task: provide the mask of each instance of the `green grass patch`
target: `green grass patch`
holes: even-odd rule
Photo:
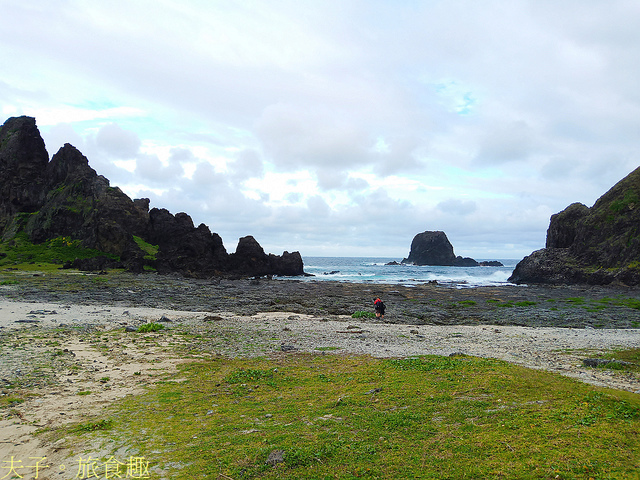
[[[147,260],[156,260],[157,255],[159,248],[159,246],[151,244],[145,241],[141,238],[137,236],[133,236],[134,240],[140,249],[147,254],[143,257]]]
[[[458,304],[464,307],[467,306],[474,306],[478,303],[476,301],[472,300],[461,300],[463,301],[458,301]]]
[[[232,359],[220,357],[210,361],[181,365],[179,376],[185,381],[160,383],[144,395],[125,398],[113,407],[108,434],[88,427],[70,433],[93,431],[108,438],[114,453],[123,446],[147,458],[152,478],[243,478],[247,479],[456,478],[631,478],[638,473],[638,452],[640,448],[640,400],[637,395],[590,386],[568,378],[491,359],[430,356],[388,360],[357,356],[298,354],[274,358]],[[270,451],[284,450],[284,462],[273,466],[266,463]]]
[[[138,333],[145,333],[156,332],[165,328],[164,325],[158,323],[152,322],[141,325],[137,330]]]
[[[616,350],[600,356],[600,358],[619,361],[625,363],[620,363],[614,362],[600,366],[600,368],[629,371],[634,372],[640,372],[640,348],[634,348],[632,349]]]
[[[25,402],[24,398],[8,395],[4,395],[0,397],[0,409],[2,408],[13,407]]]
[[[351,317],[354,318],[376,318],[375,313],[367,311],[357,311],[353,313]]]
[[[46,241],[40,244],[35,244],[30,241],[26,233],[20,231],[11,241],[0,244],[0,252],[7,254],[0,261],[0,266],[17,266],[21,268],[27,265],[41,264],[54,265],[61,265],[68,261],[72,261],[78,258],[91,258],[104,255],[116,259],[118,257],[93,249],[89,249],[82,246],[80,241],[71,239],[71,237],[60,237]]]
[[[514,306],[513,302],[509,301],[505,302],[503,302],[496,304],[497,307],[506,308],[513,308]]]
[[[534,306],[538,303],[534,301],[519,301],[514,303],[515,306],[520,307]]]

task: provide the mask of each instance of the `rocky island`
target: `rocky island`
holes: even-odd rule
[[[0,233],[3,245],[9,248],[22,238],[35,244],[59,238],[78,242],[88,253],[66,265],[83,270],[97,270],[118,267],[139,273],[146,268],[162,273],[177,273],[191,277],[280,275],[294,276],[303,274],[303,263],[299,252],[285,252],[281,255],[266,254],[254,237],[247,236],[240,239],[235,253],[228,254],[219,235],[210,231],[204,223],[195,228],[190,216],[185,213],[172,214],[165,209],[149,208],[149,199],[131,199],[117,187],[110,186],[110,182],[90,167],[88,160],[78,149],[67,143],[50,159],[34,118],[23,116],[8,119],[0,128]]]
[[[466,257],[456,256],[452,245],[443,231],[425,231],[415,236],[412,242],[409,257],[402,260],[401,264],[410,264],[424,266],[452,266],[463,267],[486,266],[504,266],[499,261],[488,261],[478,262],[472,258]]]

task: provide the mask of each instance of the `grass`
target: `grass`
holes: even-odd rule
[[[17,267],[21,269],[30,269],[29,265],[39,264],[52,265],[60,265],[68,261],[72,261],[78,258],[90,258],[98,256],[105,255],[115,258],[113,255],[106,254],[98,250],[84,248],[78,240],[74,240],[69,237],[60,237],[46,241],[40,244],[35,244],[30,241],[25,232],[20,232],[11,241],[0,244],[0,252],[5,253],[6,256],[0,259],[0,266],[10,266]]]
[[[619,350],[611,352],[598,356],[599,358],[622,361],[623,363],[611,362],[613,363],[600,365],[596,368],[619,370],[634,372],[640,372],[640,348],[633,348],[635,349]]]
[[[21,397],[3,395],[3,396],[0,397],[0,409],[9,407],[13,407],[20,404],[25,402],[25,399]]]
[[[317,479],[394,478],[559,478],[634,478],[638,473],[640,442],[640,400],[637,395],[589,386],[561,376],[489,359],[433,356],[389,360],[358,356],[299,354],[275,358],[231,359],[220,357],[210,361],[183,365],[179,374],[186,381],[161,383],[142,396],[124,398],[109,415],[108,434],[99,429],[68,427],[70,436],[93,432],[100,437],[107,435],[114,452],[121,448],[143,455],[150,463],[151,478]],[[284,450],[284,462],[272,466],[266,463],[270,451]]]
[[[354,318],[376,318],[376,317],[375,313],[367,311],[357,311],[353,313],[351,317]]]

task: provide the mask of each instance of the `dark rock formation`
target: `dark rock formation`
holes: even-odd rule
[[[561,212],[552,216],[548,230],[545,248],[534,252],[518,263],[509,281],[516,283],[576,284],[608,284],[613,282],[628,285],[640,285],[640,167],[618,183],[598,200],[591,208],[579,203],[574,203]]]
[[[485,261],[479,263],[474,259],[467,257],[455,256],[454,250],[445,233],[441,231],[425,231],[415,236],[412,242],[409,257],[402,260],[401,264],[407,264],[437,266],[453,266],[464,267],[487,266],[504,266],[499,261]],[[387,265],[395,264],[393,261]]]
[[[220,275],[303,275],[303,266],[300,254],[284,252],[282,256],[267,255],[252,236],[241,239],[236,252],[228,256],[220,237],[203,224],[196,228],[188,215],[184,213],[173,215],[166,210],[155,208],[149,211],[149,199],[132,200],[117,187],[111,187],[108,180],[90,167],[88,159],[72,145],[66,143],[50,160],[33,117],[9,118],[0,129],[0,232],[3,241],[9,241],[21,232],[25,232],[33,243],[39,243],[53,238],[66,237],[81,241],[82,246],[104,252],[104,256],[88,259],[79,259],[65,266],[89,270],[122,267],[135,272],[142,272],[145,265],[155,267],[159,273],[175,272],[189,276],[206,277]],[[139,246],[139,240],[158,247],[156,258],[151,260]]]
[[[168,210],[154,208],[149,213],[149,227],[148,238],[150,243],[159,246],[156,262],[156,267],[159,273],[177,272],[190,276],[213,276],[218,275],[227,270],[227,254],[220,236],[211,232],[207,226],[201,223],[196,229],[190,216],[185,213],[179,213],[174,216]]]
[[[417,265],[450,266],[455,265],[457,258],[454,253],[453,247],[449,241],[445,233],[441,231],[425,231],[415,236],[411,244],[410,254],[407,258],[402,260],[402,263],[411,263]]]
[[[445,233],[441,231],[426,231],[415,236],[412,242],[409,257],[402,260],[402,264],[407,264],[437,266],[457,266],[461,267],[478,266],[481,265],[472,258],[457,256],[454,254],[454,250]]]
[[[49,159],[44,142],[36,126],[35,119],[27,117],[9,118],[0,129],[0,232],[5,229],[8,221],[17,213],[31,213],[37,211],[44,201],[46,194],[46,170]]]
[[[478,262],[479,266],[498,267],[503,267],[504,265],[502,263],[498,261],[493,260],[491,261],[482,261]]]

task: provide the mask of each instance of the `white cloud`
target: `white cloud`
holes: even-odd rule
[[[96,136],[96,146],[110,156],[121,159],[129,159],[134,157],[138,154],[141,144],[141,142],[137,135],[133,132],[125,130],[115,123],[110,123],[100,128]]]

